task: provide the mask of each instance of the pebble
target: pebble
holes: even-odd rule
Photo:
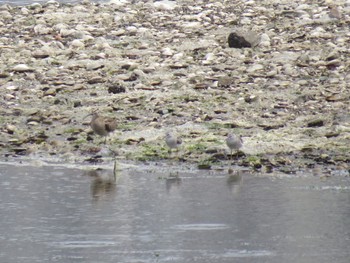
[[[72,41],[70,45],[70,47],[75,48],[76,48],[80,49],[85,47],[84,43],[78,39],[76,39]]]
[[[153,6],[159,10],[167,11],[172,10],[174,10],[177,6],[176,1],[163,0],[161,1],[157,1],[153,3]]]
[[[19,64],[15,66],[14,65],[13,70],[15,72],[27,72],[34,71],[34,69],[25,64]]]
[[[229,34],[228,39],[228,43],[229,47],[236,48],[247,48],[254,47],[259,43],[260,39],[260,37],[255,32],[248,30],[237,30]]]

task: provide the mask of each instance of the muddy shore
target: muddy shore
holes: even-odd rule
[[[349,42],[350,1],[224,1],[125,1],[106,3],[94,3],[87,1],[76,4],[62,4],[54,1],[26,6],[0,5],[0,88],[1,104],[0,113],[1,151],[2,159],[28,157],[58,160],[64,162],[99,162],[116,157],[122,161],[141,162],[162,162],[171,159],[182,164],[192,164],[201,168],[225,167],[231,163],[264,172],[280,171],[293,174],[301,170],[310,169],[322,175],[349,174],[350,148],[350,77]],[[118,119],[118,129],[108,137],[107,145],[103,143],[104,139],[93,134],[89,125],[90,118],[83,118],[96,109],[102,115]],[[236,30],[253,33],[259,41],[253,48],[230,48],[227,41],[229,33]],[[225,138],[229,131],[243,136],[244,146],[230,162]],[[173,131],[182,137],[183,143],[178,153],[170,155],[164,141],[166,131]]]

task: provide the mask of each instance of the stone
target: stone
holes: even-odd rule
[[[13,70],[15,72],[30,72],[34,71],[34,69],[25,64],[19,64],[15,66],[14,65]]]
[[[317,119],[310,121],[307,123],[307,127],[319,127],[324,126],[324,120],[320,119]]]
[[[121,93],[125,93],[126,91],[125,87],[119,84],[109,84],[108,87],[108,93],[117,94]]]
[[[259,44],[260,38],[255,32],[251,31],[243,31],[237,30],[237,31],[230,33],[228,39],[228,43],[229,47],[234,48],[249,48],[257,46]]]

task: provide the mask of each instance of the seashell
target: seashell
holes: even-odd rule
[[[35,58],[45,58],[49,57],[49,55],[47,51],[43,50],[34,50],[36,51],[32,52],[32,56]]]
[[[163,1],[158,1],[153,3],[153,5],[156,9],[165,11],[174,10],[177,6],[177,5],[175,1],[161,0]]]
[[[84,43],[81,41],[77,39],[76,39],[72,41],[70,45],[70,47],[75,48],[79,48],[77,49],[83,48],[85,47]]]
[[[60,6],[60,3],[54,0],[50,0],[46,2],[46,5],[50,5],[58,7]]]
[[[35,70],[33,69],[27,65],[25,64],[19,64],[15,66],[14,66],[12,70],[15,72],[31,72]]]
[[[172,56],[174,53],[175,52],[171,49],[167,47],[165,48],[163,48],[162,51],[161,50],[163,56]]]
[[[10,12],[3,10],[5,11],[0,11],[0,17],[5,20],[10,19],[12,19],[12,16]]]
[[[52,33],[52,28],[50,28],[42,24],[40,24],[35,26],[34,27],[34,32],[39,35],[45,35],[50,33],[51,31]]]

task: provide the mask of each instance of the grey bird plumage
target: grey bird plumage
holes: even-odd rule
[[[229,148],[231,152],[231,157],[232,155],[232,151],[234,150],[238,151],[243,145],[243,141],[241,136],[238,136],[231,133],[229,133],[226,139],[226,143]]]
[[[167,145],[170,149],[170,150],[174,148],[177,148],[180,144],[181,146],[182,142],[181,138],[180,138],[173,134],[169,132],[167,132],[165,137],[165,141]]]

